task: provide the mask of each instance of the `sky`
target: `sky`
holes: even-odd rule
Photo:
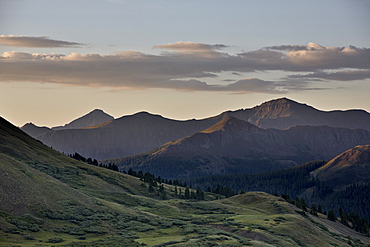
[[[177,119],[203,118],[216,115],[224,111],[253,107],[269,100],[286,97],[325,111],[334,110],[363,109],[370,112],[370,0],[313,0],[309,1],[277,0],[176,0],[0,0],[0,115],[17,126],[30,122],[40,126],[54,126],[63,125],[95,109],[101,109],[116,118],[142,111]]]

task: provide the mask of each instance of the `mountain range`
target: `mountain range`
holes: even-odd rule
[[[173,141],[146,153],[124,158],[109,160],[125,170],[131,169],[147,171],[167,178],[181,178],[221,174],[255,173],[291,167],[313,160],[328,160],[340,153],[356,145],[362,145],[370,143],[370,132],[362,129],[337,128],[325,126],[295,126],[285,130],[269,129],[263,129],[245,121],[232,117],[228,117],[207,129],[184,138]]]
[[[282,130],[295,126],[324,126],[370,130],[370,114],[362,110],[332,111],[321,111],[305,104],[302,104],[286,98],[275,99],[252,108],[224,112],[216,116],[202,119],[181,121],[170,119],[144,112],[115,119],[103,112],[96,110],[62,127],[57,127],[49,129],[28,124],[24,125],[21,129],[37,139],[59,151],[67,154],[77,152],[84,156],[99,159],[109,159],[139,154],[158,147],[170,141],[180,139],[207,129],[228,117],[234,117],[249,123],[253,124],[261,129],[273,128]],[[98,121],[93,119],[95,115],[106,116]]]

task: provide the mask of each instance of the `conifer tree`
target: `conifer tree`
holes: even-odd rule
[[[175,186],[175,191],[174,189],[175,197],[178,197],[178,193],[177,186]]]
[[[323,213],[322,206],[320,204],[318,207],[318,211],[317,209],[318,213],[320,213],[322,214]]]
[[[331,220],[332,221],[336,221],[336,217],[334,211],[335,210],[330,209],[332,210],[329,210],[327,217],[327,219]]]
[[[188,187],[186,187],[185,192],[185,196],[184,194],[185,198],[186,199],[190,199],[190,191]]]
[[[155,192],[154,191],[154,189],[152,185],[152,184],[149,184],[148,192],[149,191],[151,193]]]
[[[310,213],[311,214],[315,216],[318,216],[317,211],[315,204],[312,204],[311,208]]]

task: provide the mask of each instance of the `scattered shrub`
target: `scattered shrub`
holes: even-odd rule
[[[166,228],[170,228],[173,224],[173,222],[164,220],[161,222],[160,223],[160,228],[165,229]]]
[[[71,235],[84,235],[85,233],[85,231],[83,229],[79,228],[71,228],[68,234]]]
[[[275,222],[283,222],[288,221],[283,217],[280,216],[273,219]]]
[[[64,241],[65,240],[59,237],[52,237],[54,238],[50,238],[47,242],[48,243],[60,243]]]
[[[87,233],[103,234],[107,233],[107,232],[104,228],[97,226],[92,226],[82,229]]]
[[[10,227],[4,230],[5,233],[18,234],[20,234],[21,233],[19,229],[17,227],[13,226]]]
[[[26,240],[35,240],[35,238],[31,235],[25,235],[22,237]]]
[[[137,239],[139,238],[136,233],[132,232],[124,231],[122,231],[117,234],[119,234],[124,238],[133,239]]]
[[[10,217],[10,214],[9,214],[5,212],[0,211],[0,217],[1,217],[5,218]]]
[[[33,216],[29,214],[24,214],[20,217],[26,220],[28,222],[34,224],[41,225],[43,222],[43,220],[39,218]]]

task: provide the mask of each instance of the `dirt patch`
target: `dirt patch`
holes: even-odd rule
[[[236,229],[230,226],[226,226],[215,224],[211,224],[207,226],[226,231],[234,234],[239,236],[254,240],[259,241],[268,241],[268,238],[267,238],[262,234],[255,232],[251,232],[244,230],[239,229],[236,231],[234,230]]]

